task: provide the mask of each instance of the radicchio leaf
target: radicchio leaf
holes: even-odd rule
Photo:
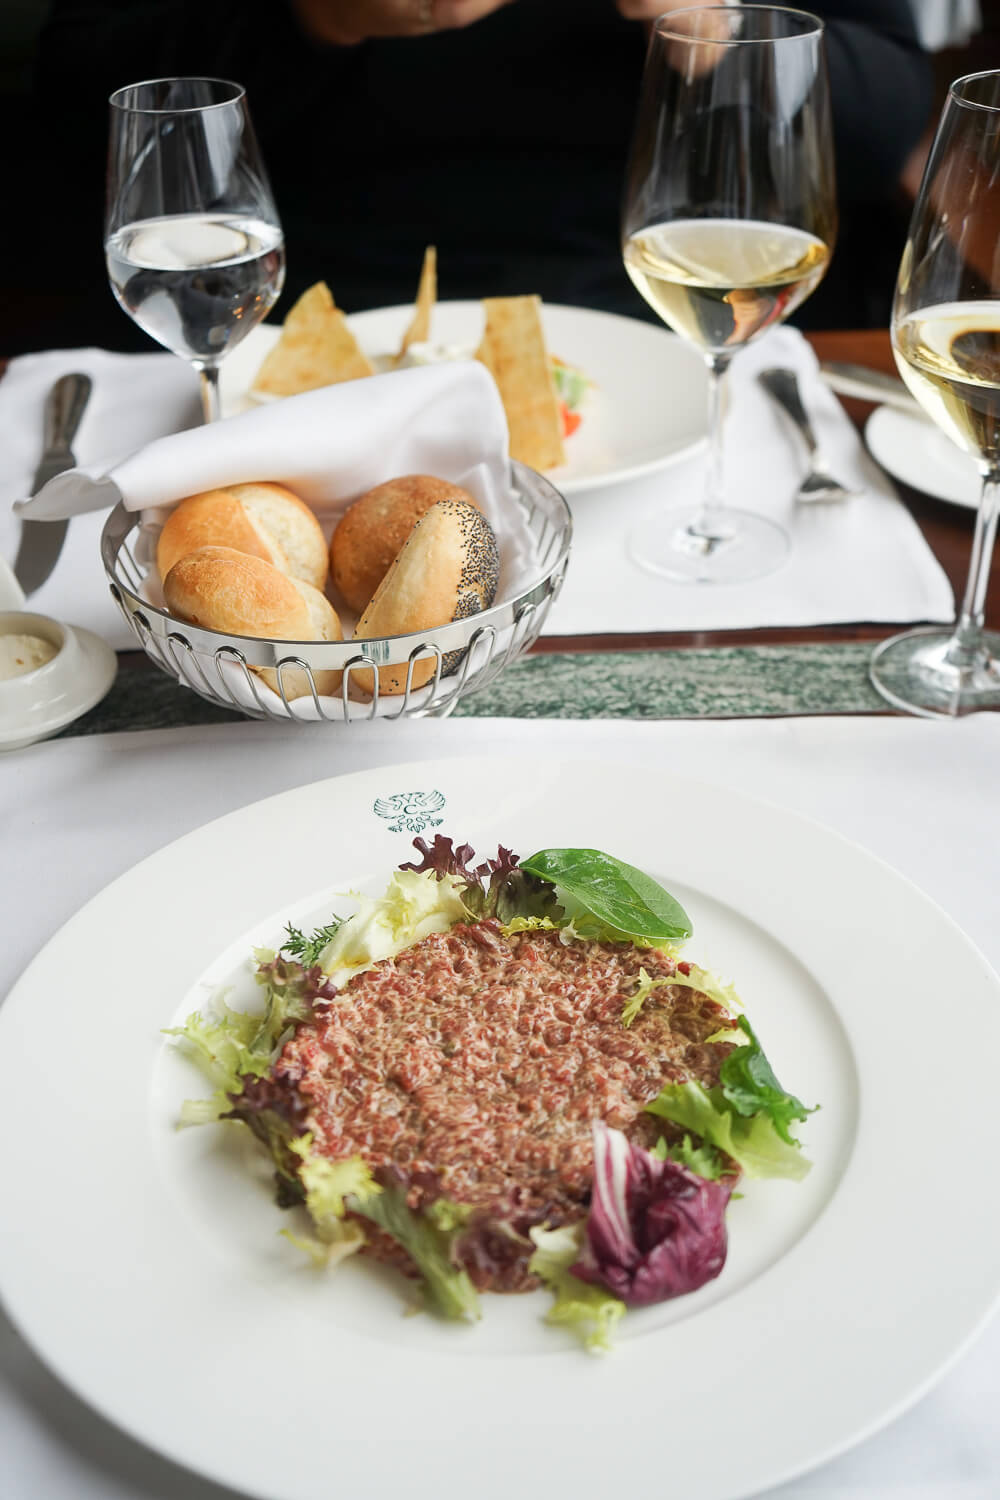
[[[571,1267],[572,1274],[587,1282],[602,1285],[629,1306],[644,1306],[691,1292],[717,1276],[725,1264],[727,1245],[725,1210],[738,1177],[728,1174],[715,1181],[706,1180],[672,1159],[662,1160],[628,1141],[623,1133],[594,1121],[594,1173],[592,1197],[580,1259]]]

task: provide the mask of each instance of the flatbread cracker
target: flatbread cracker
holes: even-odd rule
[[[483,338],[476,357],[487,366],[496,381],[509,424],[511,457],[541,471],[565,463],[561,421],[550,358],[546,347],[541,320],[541,299],[536,296],[482,299],[487,319]]]
[[[278,342],[264,360],[252,386],[252,391],[275,396],[286,396],[373,374],[374,367],[359,347],[346,322],[345,315],[336,307],[326,282],[318,282],[305,291],[288,313]]]
[[[435,246],[428,246],[425,251],[413,317],[404,334],[399,352],[393,361],[396,367],[400,366],[411,344],[418,342],[426,342],[430,339],[432,311],[437,298],[436,251]]]

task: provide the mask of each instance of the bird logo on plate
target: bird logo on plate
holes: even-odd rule
[[[390,820],[389,831],[420,833],[427,827],[438,827],[444,820],[434,816],[445,804],[446,798],[439,790],[401,793],[375,800],[373,810],[379,817]]]

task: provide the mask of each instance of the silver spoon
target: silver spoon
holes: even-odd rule
[[[795,496],[796,501],[807,503],[835,502],[857,497],[861,492],[846,486],[831,475],[802,402],[795,371],[785,368],[770,368],[758,373],[758,380],[772,398],[791,420],[806,446],[810,461],[808,471],[800,483]]]

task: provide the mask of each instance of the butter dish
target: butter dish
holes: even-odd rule
[[[87,630],[63,624],[50,617],[24,610],[0,611],[0,751],[19,749],[58,732],[100,701],[108,691],[118,670],[115,654],[103,640]]]

